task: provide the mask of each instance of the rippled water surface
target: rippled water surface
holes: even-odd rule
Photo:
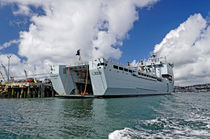
[[[210,138],[210,93],[178,93],[173,95],[126,98],[102,99],[63,99],[55,98],[33,99],[0,99],[0,138],[59,138],[111,138],[183,138]]]

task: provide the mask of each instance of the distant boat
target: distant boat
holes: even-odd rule
[[[168,94],[172,93],[174,87],[173,64],[168,63],[165,58],[159,58],[153,53],[151,57],[148,61],[142,61],[134,65],[126,65],[120,64],[116,62],[102,58],[95,59],[90,61],[86,63],[79,63],[70,66],[66,65],[53,66],[51,69],[51,79],[53,86],[55,90],[60,96],[71,97],[122,97],[152,95],[159,95]]]

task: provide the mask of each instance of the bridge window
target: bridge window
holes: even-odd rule
[[[123,67],[119,67],[119,70],[123,70]]]
[[[128,72],[128,69],[124,68],[124,71]]]
[[[98,66],[105,66],[103,65],[107,66],[107,64],[103,63],[98,63],[97,67]]]
[[[118,69],[118,66],[114,65],[113,64],[113,68]]]

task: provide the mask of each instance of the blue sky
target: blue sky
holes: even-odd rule
[[[14,16],[13,11],[18,9],[17,8],[16,4],[10,4],[12,5],[0,6],[0,43],[1,45],[6,42],[8,42],[11,40],[15,40],[19,39],[19,32],[24,31],[28,31],[29,27],[30,23],[31,25],[30,19],[28,16],[20,15],[15,15]],[[9,47],[6,49],[0,50],[0,53],[3,54],[8,54],[13,53],[17,55],[18,55],[18,46],[19,45],[15,44],[11,47]],[[44,14],[42,10],[40,8],[36,8],[38,9],[32,7],[34,11],[38,14],[42,15]]]
[[[32,73],[38,73],[35,69],[40,69],[40,73],[47,72],[50,64],[71,63],[76,61],[77,57],[75,56],[76,50],[80,49],[84,59],[88,59],[98,57],[114,58],[123,63],[134,60],[147,59],[150,53],[156,49],[160,56],[168,56],[168,59],[175,64],[174,71],[177,82],[183,83],[189,81],[202,82],[200,81],[210,82],[209,64],[210,60],[210,34],[210,0],[135,0],[131,1],[127,0],[97,1],[90,0],[86,1],[62,0],[63,1],[51,0],[52,1],[44,0],[41,2],[34,0],[24,1],[26,0],[0,0],[0,63],[8,64],[4,54],[14,54],[11,59],[11,62],[18,64],[10,71],[16,74],[18,69],[22,75],[23,68]],[[19,43],[14,43],[7,48],[1,49],[6,42],[10,42],[13,40],[21,42]],[[136,11],[138,14],[138,20],[136,20]],[[197,66],[202,67],[198,70]],[[151,6],[148,2],[153,3]]]
[[[135,22],[134,28],[129,32],[130,36],[130,39],[125,41],[123,47],[122,46],[123,54],[120,60],[124,61],[129,60],[127,61],[132,61],[133,59],[148,58],[149,54],[149,53],[153,51],[155,45],[161,42],[162,40],[169,31],[176,28],[182,23],[191,15],[195,14],[196,13],[201,13],[204,18],[205,18],[210,15],[210,1],[208,0],[161,0],[161,1],[157,3],[150,9],[145,8],[139,10],[140,17],[139,21]]]
[[[123,52],[122,56],[120,59],[121,62],[131,61],[134,59],[148,58],[150,52],[153,51],[155,45],[161,42],[165,35],[171,30],[176,28],[183,22],[191,15],[195,13],[201,13],[204,18],[209,17],[210,9],[210,0],[161,0],[150,8],[138,9],[139,13],[139,20],[134,23],[134,26],[130,32],[129,30],[129,38],[123,41],[123,46],[120,48]],[[30,18],[28,16],[18,15],[13,15],[12,11],[18,8],[13,4],[9,5],[0,7],[0,45],[11,40],[19,39],[19,32],[28,30],[30,22]],[[1,50],[1,54],[9,53],[13,53],[17,54],[18,49],[17,45],[6,49]],[[43,10],[33,8],[35,12],[39,14],[43,14]]]

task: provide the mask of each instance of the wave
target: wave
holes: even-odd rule
[[[109,139],[127,139],[136,138],[140,136],[138,131],[134,130],[130,128],[125,128],[121,130],[117,130],[109,134]]]
[[[108,135],[109,139],[139,139],[143,138],[144,139],[155,138],[159,138],[163,139],[168,138],[166,139],[179,138],[187,138],[191,139],[202,138],[210,138],[210,134],[209,125],[210,125],[209,121],[192,121],[181,119],[159,118],[155,118],[157,119],[147,120],[140,120],[134,129],[126,127],[125,128],[120,130],[116,130],[112,132]]]
[[[153,134],[149,132],[145,131],[140,131],[129,128],[125,127],[127,128],[125,128],[121,130],[116,130],[113,132],[109,134],[108,138],[111,139],[145,139],[158,138],[162,139],[161,138],[165,139],[163,138],[171,139],[169,138],[173,139],[171,138],[173,137],[167,136],[163,133],[159,133]]]

